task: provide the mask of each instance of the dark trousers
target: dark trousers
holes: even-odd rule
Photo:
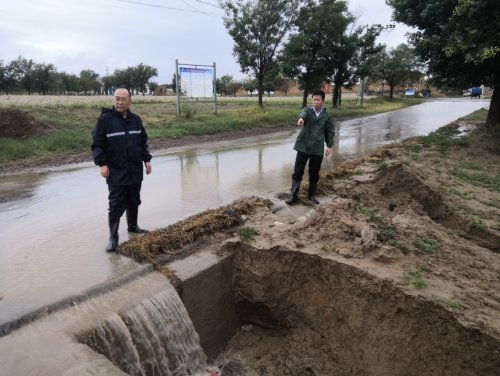
[[[108,195],[109,203],[109,214],[111,218],[118,220],[123,214],[126,209],[136,207],[140,205],[141,203],[140,197],[141,183],[136,184],[128,185],[114,185],[108,184],[109,196]]]
[[[295,162],[294,171],[292,177],[293,180],[300,182],[303,176],[306,163],[309,161],[308,174],[309,172],[309,186],[316,186],[319,180],[319,173],[323,157],[323,155],[314,155],[301,152],[297,150],[297,154]]]

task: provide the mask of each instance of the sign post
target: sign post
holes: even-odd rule
[[[176,59],[175,77],[176,89],[176,101],[177,105],[176,107],[178,117],[180,114],[180,102],[179,77],[179,68],[178,59]]]
[[[213,113],[217,115],[216,78],[216,66],[215,62],[211,65],[179,63],[176,58],[176,85],[177,107],[177,115],[180,115],[181,107],[181,95],[197,101],[201,98],[210,98],[213,102]]]

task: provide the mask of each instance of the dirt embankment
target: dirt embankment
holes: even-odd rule
[[[0,109],[0,137],[12,138],[17,139],[29,137],[46,132],[49,128],[48,126],[37,121],[28,113],[24,111],[16,109]]]
[[[246,211],[244,227],[240,227],[226,251],[234,252],[233,277],[234,304],[244,324],[215,362],[226,375],[496,375],[500,365],[500,157],[497,140],[478,130],[464,139],[445,132],[387,147],[371,156],[345,165],[335,171],[323,173],[320,182],[321,204],[315,208],[301,193],[299,205],[271,211],[268,205],[254,205],[256,210]]]

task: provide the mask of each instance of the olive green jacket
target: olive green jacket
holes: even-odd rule
[[[331,148],[333,144],[334,134],[334,127],[331,114],[324,108],[317,118],[312,107],[309,106],[304,108],[297,118],[304,118],[304,123],[294,146],[294,150],[313,155],[323,155],[324,151],[324,144],[326,143],[327,147]]]

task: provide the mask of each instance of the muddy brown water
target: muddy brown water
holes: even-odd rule
[[[138,268],[138,264],[126,258],[113,254],[106,254],[103,249],[107,241],[107,188],[95,167],[87,164],[79,167],[4,177],[0,179],[0,324],[6,323],[43,306],[83,291],[97,284],[116,279]],[[169,151],[153,160],[153,174],[144,179],[142,195],[143,203],[140,209],[140,225],[150,229],[168,225],[195,213],[227,203],[239,197],[254,194],[271,197],[288,189],[295,153],[292,149],[296,133],[291,131],[210,145],[204,145]],[[339,123],[334,155],[325,161],[323,168],[330,168],[344,161],[356,158],[372,151],[382,145],[409,137],[428,133],[458,118],[488,105],[485,101],[460,100],[433,101],[393,112],[346,121]],[[120,242],[128,239],[123,218],[120,233]]]

